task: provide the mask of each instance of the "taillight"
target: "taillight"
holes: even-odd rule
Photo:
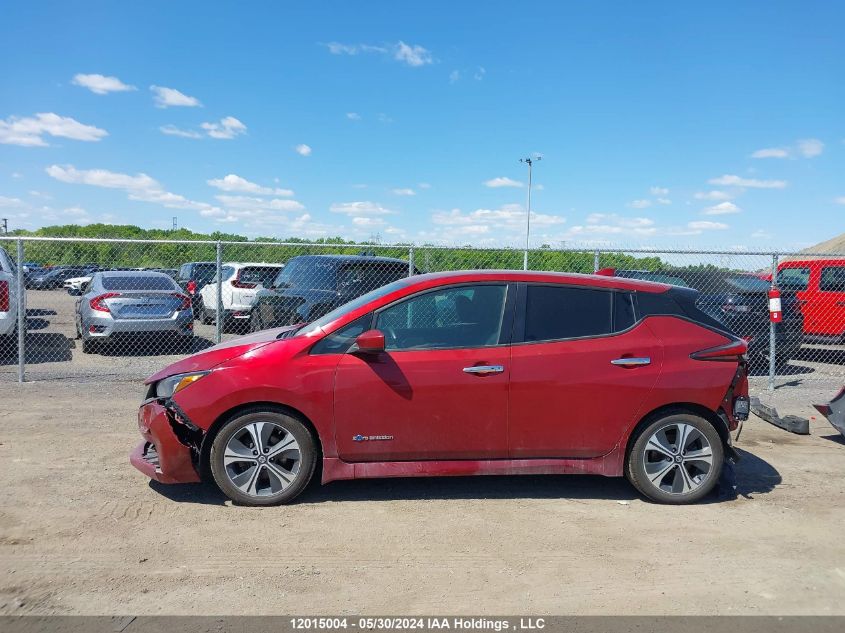
[[[187,310],[191,309],[192,306],[190,297],[179,293],[174,293],[173,296],[181,300],[181,304],[179,308],[180,311]]]
[[[723,345],[709,348],[692,353],[689,357],[695,360],[724,361],[738,361],[743,360],[748,349],[748,344],[745,340],[737,339]]]
[[[121,295],[118,293],[106,293],[95,297],[90,300],[89,304],[92,309],[97,311],[106,312],[110,312],[109,308],[104,303],[107,299],[112,298],[118,297]]]
[[[196,281],[192,280],[191,280],[187,282],[186,287],[187,292],[191,295],[195,294],[197,290],[197,285]]]
[[[253,283],[245,282],[240,281],[239,276],[237,276],[232,280],[231,284],[233,287],[241,289],[253,289],[257,287],[257,283]]]
[[[8,312],[10,308],[9,285],[8,281],[2,280],[4,281],[0,281],[0,312]]]

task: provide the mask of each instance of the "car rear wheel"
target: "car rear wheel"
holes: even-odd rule
[[[239,505],[264,506],[283,504],[292,501],[308,484],[316,467],[317,453],[315,442],[309,430],[295,417],[275,411],[259,410],[248,410],[229,421],[222,427],[213,442],[210,457],[211,470],[215,481],[223,493]]]
[[[265,328],[260,308],[255,308],[252,312],[250,317],[249,326],[249,332],[258,332],[264,330]]]
[[[721,438],[713,425],[700,416],[687,413],[675,413],[654,421],[641,430],[632,447],[626,462],[626,475],[631,483],[645,496],[655,501],[670,504],[684,504],[699,501],[712,491],[720,476],[724,459],[724,451]]]

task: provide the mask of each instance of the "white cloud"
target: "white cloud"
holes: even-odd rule
[[[811,158],[820,155],[824,149],[824,143],[820,140],[811,138],[798,140],[793,147],[782,147],[764,148],[756,151],[751,154],[751,158],[770,158],[785,159],[797,154],[806,158]]]
[[[482,237],[490,235],[494,232],[498,232],[503,238],[511,238],[523,234],[526,217],[524,208],[519,204],[503,205],[497,209],[479,209],[466,213],[456,208],[448,212],[438,211],[432,215],[432,223],[439,228],[432,237],[441,240],[454,242],[456,237]],[[540,230],[563,225],[566,221],[565,217],[532,212],[531,219],[533,228]]]
[[[217,139],[231,139],[239,135],[246,134],[247,126],[233,116],[228,116],[215,123],[209,122],[202,123],[201,127],[205,130],[209,137]]]
[[[450,72],[449,77],[449,82],[453,84],[460,80],[461,76],[461,74],[459,70],[454,70]]]
[[[227,192],[239,192],[250,193],[258,195],[270,195],[293,196],[294,192],[290,189],[286,189],[265,187],[249,181],[235,174],[228,174],[224,178],[210,179],[206,181],[208,185]]]
[[[621,235],[652,236],[658,232],[653,219],[644,217],[627,218],[614,214],[593,213],[587,216],[584,224],[572,226],[567,233],[567,237],[576,237],[596,235]]]
[[[18,198],[7,197],[0,195],[0,207],[5,208],[13,208],[25,206],[22,200]]]
[[[413,67],[417,67],[433,63],[433,58],[430,51],[419,45],[409,45],[400,40],[396,46],[394,54],[394,59]]]
[[[723,186],[733,186],[751,188],[776,189],[781,189],[787,187],[787,182],[782,180],[769,180],[749,179],[734,175],[727,174],[707,181],[711,184]]]
[[[473,77],[476,81],[480,81],[485,77],[486,73],[487,72],[485,68],[481,66],[479,66],[475,72],[473,76]]]
[[[721,230],[728,229],[729,225],[723,223],[710,221],[692,221],[687,223],[687,227],[694,230]]]
[[[187,130],[179,128],[173,125],[168,124],[160,127],[159,130],[166,135],[176,136],[186,138],[198,139],[203,137],[202,133],[192,130]]]
[[[98,141],[109,134],[106,131],[91,125],[83,124],[73,118],[60,116],[54,113],[39,113],[32,117],[20,118],[12,116],[4,120],[0,120],[0,143],[24,146],[45,146],[49,144],[42,138],[45,134],[55,137],[91,142]]]
[[[113,92],[117,92],[134,91],[138,89],[134,86],[125,84],[115,76],[106,76],[99,74],[76,74],[72,80],[72,84],[86,88],[96,94],[103,95]]]
[[[842,196],[837,198],[836,197],[835,201],[838,205],[839,204],[845,205],[845,196]]]
[[[665,205],[671,205],[672,203],[673,202],[669,199],[665,198],[657,198],[656,201],[658,204]]]
[[[669,189],[662,187],[654,186],[649,189],[651,195],[664,197],[669,194]]]
[[[150,88],[154,95],[154,100],[156,107],[160,108],[175,107],[197,107],[202,105],[198,99],[194,97],[186,95],[178,90],[171,88],[152,85]]]
[[[772,233],[764,229],[758,229],[751,233],[751,238],[756,239],[770,239],[774,236]]]
[[[310,156],[312,152],[312,148],[306,144],[300,144],[294,147],[296,152],[302,156]]]
[[[383,45],[355,44],[346,44],[338,42],[331,42],[324,44],[331,54],[353,56],[363,53],[373,53],[385,55],[389,55],[395,60],[413,67],[417,67],[432,64],[434,59],[430,51],[419,45],[409,45],[402,41],[396,43]]]
[[[361,115],[355,112],[347,112],[346,115],[347,119],[355,121],[357,121],[361,120]]]
[[[725,201],[706,208],[703,212],[704,215],[721,215],[738,213],[742,210],[737,205],[731,202]]]
[[[295,200],[275,198],[268,199],[245,196],[221,195],[214,196],[226,208],[250,211],[267,210],[287,212],[288,211],[299,211],[304,210],[305,206]]]
[[[429,189],[431,188],[431,184],[426,182],[421,182],[423,183],[419,183],[418,186],[421,189]]]
[[[797,142],[797,148],[799,153],[806,158],[811,158],[822,154],[824,147],[824,143],[817,139],[802,139]]]
[[[647,199],[638,199],[640,200],[635,200],[629,203],[628,202],[628,206],[636,209],[642,209],[650,207],[653,203]]]
[[[126,192],[129,199],[159,204],[167,208],[191,209],[203,211],[214,208],[207,203],[194,201],[177,194],[166,191],[158,181],[143,173],[139,173],[134,176],[102,169],[78,170],[72,165],[61,166],[57,165],[51,165],[45,170],[48,175],[57,180],[71,184],[82,184],[104,188],[122,190]]]
[[[718,190],[712,190],[705,192],[697,192],[694,194],[694,198],[702,200],[711,200],[715,201],[720,200],[730,200],[734,196],[727,192]]]
[[[782,148],[764,148],[759,150],[754,151],[751,155],[752,158],[789,158],[789,150]]]
[[[410,188],[392,188],[392,193],[399,196],[415,196],[416,192]]]
[[[352,222],[355,226],[365,228],[375,228],[384,226],[386,224],[384,220],[380,218],[377,218],[364,216],[362,217],[353,217]]]
[[[514,187],[523,187],[523,183],[512,179],[507,177],[497,177],[486,181],[483,184],[487,187],[491,188]]]
[[[342,202],[330,204],[330,212],[346,214],[353,216],[393,214],[395,212],[382,206],[378,203],[369,201],[356,201],[352,202]]]

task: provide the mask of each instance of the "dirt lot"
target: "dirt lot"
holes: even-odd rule
[[[708,503],[691,507],[663,507],[641,501],[624,480],[583,477],[507,477],[339,482],[309,490],[300,503],[282,508],[254,509],[231,506],[216,490],[200,486],[153,486],[127,463],[127,452],[138,439],[134,418],[141,391],[139,384],[111,379],[105,382],[44,381],[26,384],[0,383],[0,478],[5,483],[0,519],[0,613],[160,614],[383,613],[692,613],[845,614],[845,548],[841,532],[845,519],[845,443],[824,421],[813,421],[811,437],[793,436],[752,418],[739,441],[744,457],[735,470],[735,492],[726,487]],[[787,412],[810,414],[811,410],[797,402]]]
[[[231,506],[216,490],[201,486],[155,487],[128,465],[127,453],[138,440],[134,414],[142,393],[139,379],[175,359],[138,350],[131,355],[83,355],[73,343],[72,298],[60,292],[30,292],[28,374],[34,382],[17,385],[14,361],[0,362],[0,477],[5,484],[0,511],[0,613],[158,614],[383,613],[604,613],[845,614],[845,545],[841,536],[845,518],[845,443],[824,420],[813,420],[810,438],[794,436],[752,418],[739,441],[744,458],[709,502],[695,507],[664,507],[643,502],[625,481],[590,477],[509,477],[341,482],[311,489],[295,506],[254,510]],[[808,403],[830,397],[843,384],[842,350],[822,364],[809,347],[769,396],[763,377],[753,379],[753,391],[786,413],[813,415]],[[210,326],[199,326],[198,334],[211,337]]]

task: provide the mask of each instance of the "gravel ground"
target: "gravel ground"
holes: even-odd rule
[[[822,418],[811,419],[811,436],[794,436],[752,417],[738,442],[743,458],[709,502],[689,507],[658,506],[641,500],[624,480],[582,476],[502,477],[352,481],[312,487],[296,505],[261,509],[234,507],[210,486],[154,486],[128,464],[127,453],[139,439],[134,419],[142,388],[136,379],[170,361],[169,356],[88,357],[66,347],[73,360],[34,363],[29,372],[34,382],[18,385],[8,363],[0,372],[0,479],[5,483],[0,512],[0,614],[49,614],[520,613],[579,614],[845,614],[845,547],[841,533],[845,518],[845,441]],[[779,379],[773,394],[766,391],[766,378],[754,378],[752,389],[784,413],[813,416],[810,401],[830,397],[843,383],[842,366],[800,361],[794,375]],[[43,331],[71,334],[61,315],[44,315],[50,321]],[[58,293],[30,293],[33,298],[63,298]]]

